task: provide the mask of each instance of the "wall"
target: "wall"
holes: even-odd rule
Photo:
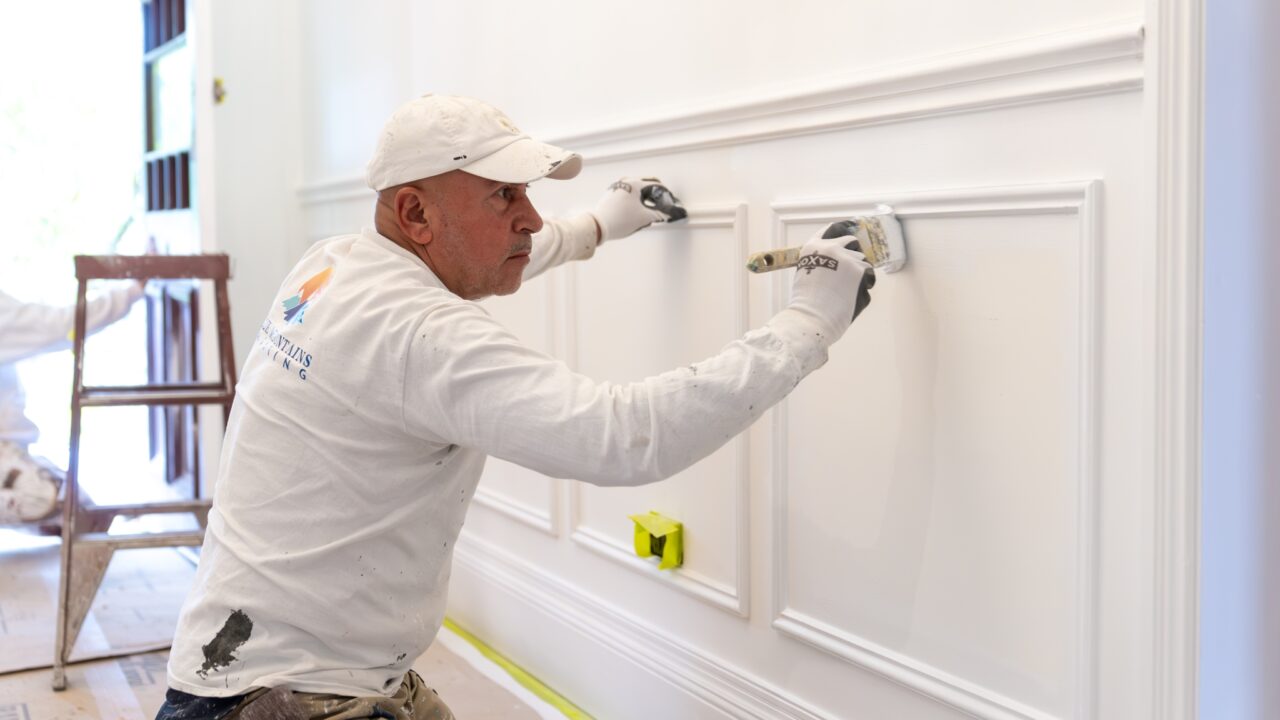
[[[1153,112],[1141,1],[1044,3],[985,0],[954,7],[913,0],[849,4],[650,3],[627,13],[599,3],[522,4],[310,3],[302,7],[302,232],[309,241],[368,225],[373,200],[359,176],[381,120],[400,101],[426,91],[467,93],[498,103],[527,131],[583,152],[589,161],[579,180],[535,184],[534,199],[551,216],[587,209],[608,183],[623,174],[659,174],[691,207],[691,222],[608,245],[590,262],[562,269],[488,305],[524,339],[597,379],[623,381],[696,361],[767,318],[787,300],[783,277],[748,277],[741,267],[746,252],[797,242],[832,220],[892,201],[903,219],[912,260],[904,271],[878,283],[872,308],[832,352],[831,361],[753,428],[686,472],[651,487],[603,491],[491,461],[456,558],[450,615],[598,717],[939,718],[1130,718],[1155,716],[1163,686],[1155,675],[1162,557],[1152,536],[1167,524],[1157,507],[1153,448],[1161,448],[1152,377],[1164,384],[1162,330],[1151,330],[1166,301],[1153,210]],[[628,514],[653,508],[687,523],[687,564],[669,574],[631,556]]]
[[[1275,482],[1280,451],[1275,442],[1280,391],[1274,372],[1280,352],[1280,314],[1271,288],[1280,259],[1271,237],[1280,217],[1275,198],[1280,196],[1280,147],[1274,130],[1280,120],[1280,95],[1270,71],[1280,59],[1271,39],[1280,28],[1280,10],[1272,2],[1242,0],[1207,5],[1207,87],[1205,109],[1205,327],[1204,364],[1205,428],[1201,640],[1202,716],[1258,718],[1280,716],[1280,691],[1273,680],[1280,671],[1280,612],[1274,599],[1280,596],[1280,533],[1274,520],[1280,516],[1280,495]]]

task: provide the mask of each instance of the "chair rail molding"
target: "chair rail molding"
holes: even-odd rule
[[[733,456],[735,578],[731,584],[726,584],[686,568],[660,571],[652,564],[636,556],[630,544],[622,544],[593,529],[581,525],[581,483],[574,483],[570,490],[570,527],[572,540],[581,546],[656,581],[667,584],[721,609],[742,617],[749,616],[750,550],[750,502],[749,433],[745,431],[729,441]],[[653,225],[649,231],[721,228],[732,229],[734,237],[733,250],[739,258],[746,258],[748,250],[747,205],[688,206],[688,220],[677,225]],[[735,300],[729,335],[740,336],[749,331],[747,273],[738,265],[728,264]],[[567,357],[574,358],[573,366],[578,368],[577,341],[578,333],[576,319],[571,311],[566,313]],[[576,307],[575,291],[569,290],[566,308]]]
[[[1075,285],[1079,299],[1076,365],[1078,412],[1075,420],[1077,484],[1076,504],[1075,591],[1076,612],[1072,651],[1076,693],[1072,719],[1085,720],[1096,715],[1096,698],[1098,573],[1097,540],[1099,534],[1097,433],[1099,424],[1096,379],[1099,349],[1098,289],[1100,225],[1098,203],[1103,187],[1099,180],[1062,183],[880,194],[874,197],[844,197],[777,202],[772,205],[775,216],[774,245],[784,244],[788,224],[829,222],[872,212],[878,203],[889,203],[901,219],[924,218],[1074,214],[1079,216],[1078,246],[1079,272]],[[773,511],[773,626],[781,632],[965,712],[989,720],[1052,720],[1056,717],[1002,695],[997,692],[832,625],[792,607],[789,600],[788,445],[788,399],[773,409],[771,504]],[[773,312],[781,311],[786,301],[786,283],[779,277],[773,285]]]
[[[757,90],[614,125],[582,129],[546,129],[538,137],[582,153],[588,164],[753,142],[946,115],[1143,89],[1144,28],[1140,20],[1131,19],[1085,28],[1030,37],[917,60],[852,71],[797,86]],[[348,177],[321,179],[306,183],[298,190],[303,206],[373,197],[360,173]]]

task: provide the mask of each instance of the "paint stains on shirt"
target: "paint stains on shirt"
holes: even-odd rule
[[[253,628],[252,620],[242,610],[234,610],[214,638],[208,644],[201,646],[205,660],[197,674],[207,680],[209,672],[228,666],[238,659],[232,654],[249,639]]]

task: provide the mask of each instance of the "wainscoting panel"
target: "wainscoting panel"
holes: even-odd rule
[[[689,219],[682,224],[649,229],[647,236],[602,247],[589,272],[575,273],[575,291],[569,316],[577,369],[592,378],[617,382],[634,381],[706,358],[747,331],[746,277],[741,265],[747,249],[746,207],[741,204],[710,207],[691,206]],[[597,488],[575,483],[572,488],[572,538],[582,546],[738,615],[748,614],[748,523],[747,436],[742,435],[692,467],[660,483],[636,488]],[[627,516],[655,510],[684,523],[685,563],[674,571],[657,571],[655,562],[636,557],[632,548],[632,524]]]
[[[1093,651],[1095,457],[1094,357],[1096,349],[1096,182],[774,204],[778,245],[794,244],[825,223],[869,210],[876,199],[894,203],[910,242],[910,265],[876,289],[872,307],[832,352],[829,364],[800,386],[774,414],[775,628],[980,716],[995,718],[1070,718],[1088,709]],[[779,282],[775,305],[784,305],[786,285]]]

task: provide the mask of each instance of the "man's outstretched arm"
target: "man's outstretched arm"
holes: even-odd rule
[[[796,274],[791,304],[762,327],[727,345],[721,352],[697,363],[629,384],[601,383],[571,371],[563,362],[528,348],[473,303],[457,302],[428,312],[415,332],[405,371],[405,424],[407,432],[433,441],[471,447],[552,476],[573,478],[604,485],[635,485],[666,478],[703,458],[746,428],[827,359],[827,347],[844,333],[854,315],[856,298],[872,272],[860,253],[846,248],[840,239],[814,238],[802,252],[822,259]]]
[[[589,259],[594,253],[597,246],[607,240],[624,238],[654,223],[677,221],[685,217],[685,212],[673,194],[656,178],[622,178],[610,186],[593,211],[562,220],[545,220],[543,229],[533,236],[533,250],[522,277],[528,280],[564,262]]]
[[[16,362],[38,354],[69,348],[71,343],[71,333],[74,326],[75,305],[55,306],[23,302],[0,292],[0,363]],[[88,332],[93,333],[125,316],[134,302],[143,296],[142,286],[138,282],[121,283],[102,292],[88,301],[86,307]]]

